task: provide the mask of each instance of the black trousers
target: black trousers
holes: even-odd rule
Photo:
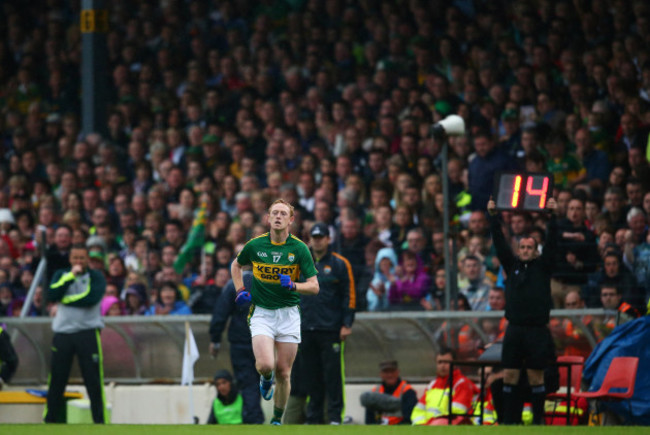
[[[324,331],[303,331],[301,347],[304,369],[304,373],[306,377],[309,400],[306,413],[306,423],[311,424],[316,424],[336,422],[341,422],[344,403],[343,394],[343,385],[344,381],[342,377],[343,354],[339,331],[334,332]],[[327,422],[324,418],[324,407],[327,396]]]
[[[88,395],[90,399],[92,418],[95,423],[105,423],[105,403],[103,375],[103,359],[100,335],[100,329],[89,329],[73,333],[55,333],[53,338],[52,347],[51,370],[49,382],[45,419],[45,423],[65,423],[65,405],[64,392],[68,382],[74,356],[77,356],[81,372]]]
[[[259,374],[255,367],[255,358],[252,349],[251,344],[231,344],[230,349],[231,363],[233,367],[234,375],[241,395],[243,400],[242,419],[244,424],[264,424],[264,415],[260,403],[259,380]]]

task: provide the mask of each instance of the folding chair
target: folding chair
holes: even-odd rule
[[[564,387],[569,392],[555,392],[547,394],[546,400],[553,401],[553,410],[550,415],[553,419],[556,415],[556,409],[559,401],[567,400],[566,423],[569,426],[572,414],[578,411],[578,406],[577,399],[574,394],[580,390],[582,379],[582,373],[584,362],[584,357],[580,356],[560,356],[557,358],[559,374],[559,381],[560,387]]]
[[[633,396],[636,376],[638,365],[638,357],[615,357],[611,362],[601,386],[597,391],[589,392],[579,392],[575,393],[575,398],[595,399],[599,401],[620,401],[629,399]],[[632,410],[630,401],[628,401],[628,405],[631,417],[632,415]]]

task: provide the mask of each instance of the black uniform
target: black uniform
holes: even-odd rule
[[[545,355],[546,341],[551,339],[548,327],[552,305],[550,282],[554,261],[554,254],[557,242],[557,227],[556,220],[553,216],[548,225],[547,242],[541,255],[527,262],[521,261],[513,252],[502,232],[499,218],[490,217],[491,231],[498,258],[506,272],[505,295],[506,299],[505,316],[508,321],[503,350],[503,363],[505,368],[522,369],[526,360],[525,367],[531,369],[543,369],[546,361]]]
[[[5,328],[5,324],[0,324],[0,389],[2,388],[2,384],[9,382],[15,373],[18,365],[18,357],[12,345],[10,337]]]
[[[59,302],[57,313],[52,324],[54,335],[52,345],[51,372],[48,388],[47,404],[45,414],[45,423],[65,423],[65,407],[64,394],[74,356],[77,355],[81,371],[90,400],[92,417],[95,423],[105,423],[105,402],[103,380],[103,361],[100,331],[103,327],[103,321],[100,310],[101,300],[105,292],[106,283],[103,274],[95,270],[89,270],[78,277],[68,270],[59,270],[54,274],[48,294],[48,300]]]
[[[221,341],[221,337],[229,318],[228,338],[230,345],[230,356],[236,381],[243,399],[242,419],[244,424],[264,424],[264,415],[260,404],[259,381],[259,374],[255,367],[255,359],[252,349],[252,343],[250,331],[247,321],[247,317],[251,304],[240,306],[235,303],[236,290],[231,279],[224,287],[220,296],[215,304],[210,327],[211,342],[218,346]],[[243,273],[244,287],[252,288],[252,272],[247,271]]]
[[[490,220],[492,235],[498,258],[507,274],[505,289],[506,302],[505,315],[508,322],[503,344],[502,359],[503,367],[509,369],[524,369],[543,370],[553,356],[548,353],[554,347],[548,326],[552,304],[550,282],[554,261],[555,250],[557,245],[557,222],[553,215],[548,224],[547,242],[541,255],[529,261],[521,261],[513,252],[502,232],[499,219],[491,215]],[[504,424],[515,424],[521,421],[523,401],[521,388],[516,385],[504,384]],[[544,407],[545,389],[543,385],[531,385],[531,401],[533,405],[533,424],[541,424],[544,416]]]
[[[356,293],[352,267],[347,259],[336,253],[330,250],[320,259],[314,258],[320,290],[318,295],[301,297],[302,326],[300,351],[303,367],[302,373],[305,378],[309,400],[306,416],[307,423],[319,424],[324,422],[323,412],[326,394],[327,396],[327,422],[340,423],[344,404],[342,371],[343,359],[343,344],[340,339],[341,326],[352,327],[356,305]]]

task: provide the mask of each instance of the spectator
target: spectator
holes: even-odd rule
[[[378,252],[375,258],[375,270],[373,278],[367,291],[368,311],[384,311],[388,309],[389,305],[389,291],[392,285],[397,279],[394,268],[398,265],[397,256],[392,248],[381,248]]]
[[[148,304],[148,300],[146,292],[146,288],[143,284],[137,283],[131,283],[124,291],[121,296],[121,298],[124,302],[125,305],[124,314],[131,315],[143,315],[147,310]]]
[[[589,307],[599,307],[602,302],[602,298],[600,294],[601,287],[606,284],[611,284],[615,283],[622,300],[639,310],[645,306],[645,295],[640,289],[633,275],[621,262],[620,251],[616,251],[605,254],[601,270],[590,276],[589,281],[585,287],[585,299]]]
[[[507,324],[507,322],[504,316],[498,321],[495,319],[484,319],[482,323],[483,330],[488,337],[488,343],[493,343],[498,340],[502,340],[504,335]],[[501,311],[505,309],[506,302],[504,289],[501,287],[492,287],[488,294],[488,311]]]
[[[545,147],[549,157],[546,165],[546,169],[553,174],[555,186],[566,188],[576,183],[584,174],[584,169],[576,156],[568,152],[566,148],[568,140],[562,136],[557,136],[552,138],[545,143]]]
[[[13,291],[9,283],[5,282],[0,284],[0,317],[7,316],[11,315],[10,307],[14,297]]]
[[[399,205],[395,208],[394,219],[394,225],[391,229],[391,244],[396,250],[401,248],[406,240],[406,235],[410,229],[414,228],[413,217],[409,208],[404,205]]]
[[[609,312],[596,326],[596,330],[600,341],[605,338],[615,327],[634,319],[640,316],[639,312],[631,305],[622,301],[622,296],[616,283],[608,283],[602,285],[600,295],[603,308]]]
[[[606,190],[604,197],[604,211],[603,215],[607,220],[610,226],[616,230],[626,227],[626,214],[623,193],[621,189],[615,187],[611,187]]]
[[[103,250],[99,246],[95,246],[89,253],[89,267],[94,270],[101,272],[104,276],[106,273],[105,256]]]
[[[514,169],[512,161],[504,151],[496,147],[495,143],[489,134],[484,132],[481,132],[474,136],[474,145],[476,152],[476,157],[470,161],[469,168],[469,188],[472,195],[472,209],[475,210],[483,209],[487,203],[492,192],[492,185],[484,180],[492,180],[496,172]]]
[[[336,251],[349,260],[353,268],[355,281],[357,282],[364,264],[364,250],[368,241],[363,234],[361,230],[361,221],[356,215],[352,214],[341,220],[340,233],[334,245]]]
[[[145,313],[145,315],[185,315],[192,314],[190,309],[181,298],[181,295],[176,284],[172,281],[165,281],[159,290],[156,303],[149,308]]]
[[[629,235],[632,241],[637,244],[642,242],[645,240],[648,233],[648,220],[645,214],[640,208],[636,207],[632,207],[627,214],[627,224],[628,230],[630,234],[626,234],[627,237]]]
[[[584,203],[579,198],[574,198],[569,201],[566,218],[561,220],[558,224],[559,241],[556,256],[556,263],[551,282],[551,290],[555,308],[562,308],[567,294],[572,291],[578,291],[587,281],[587,274],[595,271],[599,261],[597,254],[595,235],[585,225]]]
[[[625,187],[625,191],[627,199],[627,206],[631,208],[634,207],[641,208],[643,204],[643,198],[645,193],[643,183],[637,178],[633,177],[629,177],[626,183]]]
[[[468,255],[462,262],[462,267],[463,273],[467,281],[467,285],[459,283],[459,291],[468,299],[470,306],[473,311],[485,311],[488,307],[488,294],[492,285],[485,277],[480,260],[475,255]]]
[[[121,306],[120,301],[117,297],[113,296],[107,296],[102,299],[101,304],[101,312],[102,316],[118,316],[122,315],[122,310]]]
[[[48,265],[48,281],[50,280],[56,270],[69,267],[69,252],[72,242],[72,229],[66,225],[61,225],[55,230],[54,244],[47,249],[46,254]]]
[[[406,250],[415,254],[418,262],[418,267],[422,267],[426,271],[428,272],[427,254],[425,250],[426,244],[426,239],[424,231],[421,227],[417,227],[408,231],[406,237]]]
[[[389,292],[389,301],[391,309],[403,310],[406,309],[420,309],[420,300],[426,296],[426,292],[430,285],[430,278],[422,267],[418,266],[416,255],[409,251],[403,251],[401,258],[402,262],[401,271],[397,271],[397,277],[390,287]]]
[[[627,264],[631,264],[633,272],[637,282],[645,291],[646,300],[650,294],[650,232],[647,233],[645,242],[637,245],[634,244],[634,235],[631,230],[628,230],[626,242],[625,257]]]
[[[211,274],[215,278],[203,279],[203,274],[199,275],[192,283],[191,291],[191,295],[188,302],[194,314],[208,314],[214,312],[214,306],[220,295],[222,290],[230,279],[230,271],[226,268],[220,268],[215,271],[211,265],[209,268],[205,265],[214,263],[213,257],[205,255],[203,267],[207,269],[204,273],[208,278]]]
[[[438,266],[434,274],[434,279],[432,285],[429,289],[427,295],[421,300],[421,304],[425,310],[429,311],[434,310],[444,310],[444,297],[446,289],[446,279],[444,267]]]
[[[585,182],[589,184],[590,188],[598,191],[604,188],[610,169],[610,165],[606,153],[600,150],[594,148],[590,132],[587,128],[581,128],[575,134],[574,140],[576,145],[577,155],[586,171],[583,177],[581,177],[574,182]]]

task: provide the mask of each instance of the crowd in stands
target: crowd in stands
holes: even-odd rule
[[[430,136],[430,125],[453,113],[464,118],[468,134],[449,139],[449,189],[457,251],[458,287],[466,310],[500,309],[503,274],[491,242],[485,211],[495,173],[504,169],[553,173],[561,230],[552,290],[556,308],[563,308],[568,294],[577,294],[587,307],[601,307],[601,288],[612,286],[622,302],[644,313],[650,290],[650,146],[650,3],[644,0],[507,1],[425,0],[214,0],[109,1],[106,78],[110,109],[104,131],[81,132],[81,63],[80,2],[61,0],[5,1],[0,6],[0,307],[0,316],[19,313],[42,251],[48,258],[47,277],[66,264],[71,244],[84,243],[90,247],[91,267],[105,271],[108,282],[105,314],[161,314],[210,313],[221,288],[230,280],[230,261],[247,240],[266,231],[265,214],[270,203],[280,196],[296,206],[292,233],[305,240],[314,221],[328,224],[334,249],[352,262],[361,310],[443,310],[444,292],[441,157],[442,143]],[[531,233],[544,244],[546,215],[504,212],[504,224],[513,241]],[[177,260],[187,249],[191,232],[204,224],[204,236],[186,264]],[[49,314],[41,285],[29,310],[32,315]]]

